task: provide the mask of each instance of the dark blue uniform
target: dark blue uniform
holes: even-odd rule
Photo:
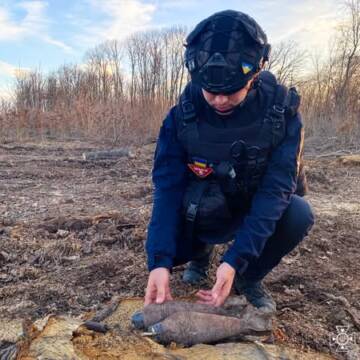
[[[222,259],[240,272],[253,279],[261,279],[290,251],[304,238],[314,221],[312,211],[306,200],[294,194],[296,187],[299,149],[302,145],[303,135],[301,118],[298,113],[286,121],[286,135],[280,144],[271,152],[266,171],[250,203],[240,211],[231,226],[224,230],[223,236],[211,236],[199,239],[195,236],[190,240],[185,237],[182,201],[188,180],[187,155],[185,150],[178,138],[176,129],[178,110],[176,106],[170,110],[161,127],[156,149],[153,168],[154,196],[153,212],[149,226],[146,247],[149,270],[159,267],[169,268],[192,259],[196,242],[222,243],[235,239]],[[252,95],[229,116],[218,115],[211,107],[206,107],[208,121],[218,127],[237,126],[238,123],[251,122],[253,118],[263,107],[261,92]]]

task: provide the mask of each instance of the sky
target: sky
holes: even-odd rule
[[[266,32],[270,43],[275,44],[279,41],[293,39],[299,42],[305,48],[319,52],[326,51],[328,42],[338,21],[339,1],[333,0],[304,0],[300,2],[288,0],[201,0],[48,0],[0,0],[0,97],[5,95],[10,88],[16,72],[20,70],[39,69],[46,71],[51,71],[64,64],[81,63],[87,50],[106,40],[115,39],[122,39],[137,31],[167,27],[175,25],[185,25],[190,30],[200,21],[214,12],[229,9],[239,10],[252,16]]]

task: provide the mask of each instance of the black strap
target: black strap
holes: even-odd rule
[[[300,105],[301,97],[298,93],[295,87],[291,87],[288,92],[286,108],[286,115],[287,117],[291,117],[295,116],[297,112]]]
[[[185,230],[186,235],[188,239],[192,239],[192,238],[194,231],[195,224],[196,218],[198,211],[200,202],[203,195],[208,186],[209,182],[205,180],[200,180],[195,188],[188,206],[187,206],[185,218],[186,219]]]
[[[196,107],[193,100],[192,90],[193,91],[191,82],[189,83],[180,98],[181,109],[182,115],[182,128],[179,135],[181,137],[182,134],[185,133],[185,140],[187,144],[187,148],[189,152],[192,152],[191,145],[199,142],[198,117]]]
[[[197,110],[195,104],[193,100],[193,85],[190,81],[186,86],[180,97],[179,103],[180,103],[181,110],[182,114],[182,121],[185,126],[190,123],[198,121],[197,120]]]
[[[273,93],[274,93],[273,100],[266,113],[264,120],[263,128],[261,132],[261,136],[269,137],[270,144],[274,148],[281,142],[285,135],[286,124],[285,121],[285,110],[287,98],[287,90],[285,86],[277,84],[274,88]]]
[[[191,122],[195,122],[196,120],[196,113],[195,108],[193,104],[190,100],[182,98],[181,101],[181,105],[183,116],[183,120],[186,124]]]

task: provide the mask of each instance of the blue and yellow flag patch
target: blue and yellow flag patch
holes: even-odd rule
[[[213,171],[213,169],[209,166],[208,165],[206,160],[199,158],[193,157],[192,159],[193,163],[191,163],[187,164],[191,171],[200,178],[204,178],[211,174]]]
[[[245,75],[251,71],[252,71],[253,67],[254,66],[248,63],[243,62],[242,65],[242,70]]]
[[[193,163],[193,164],[197,166],[202,168],[206,168],[207,166],[207,161],[203,159],[194,157],[193,159],[192,157]]]

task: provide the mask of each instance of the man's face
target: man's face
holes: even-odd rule
[[[237,105],[239,105],[245,99],[250,88],[252,83],[253,79],[250,79],[245,87],[241,89],[236,92],[229,94],[216,94],[209,92],[204,89],[202,89],[203,94],[205,99],[210,106],[214,108],[216,112],[222,115],[226,115],[231,113]]]

